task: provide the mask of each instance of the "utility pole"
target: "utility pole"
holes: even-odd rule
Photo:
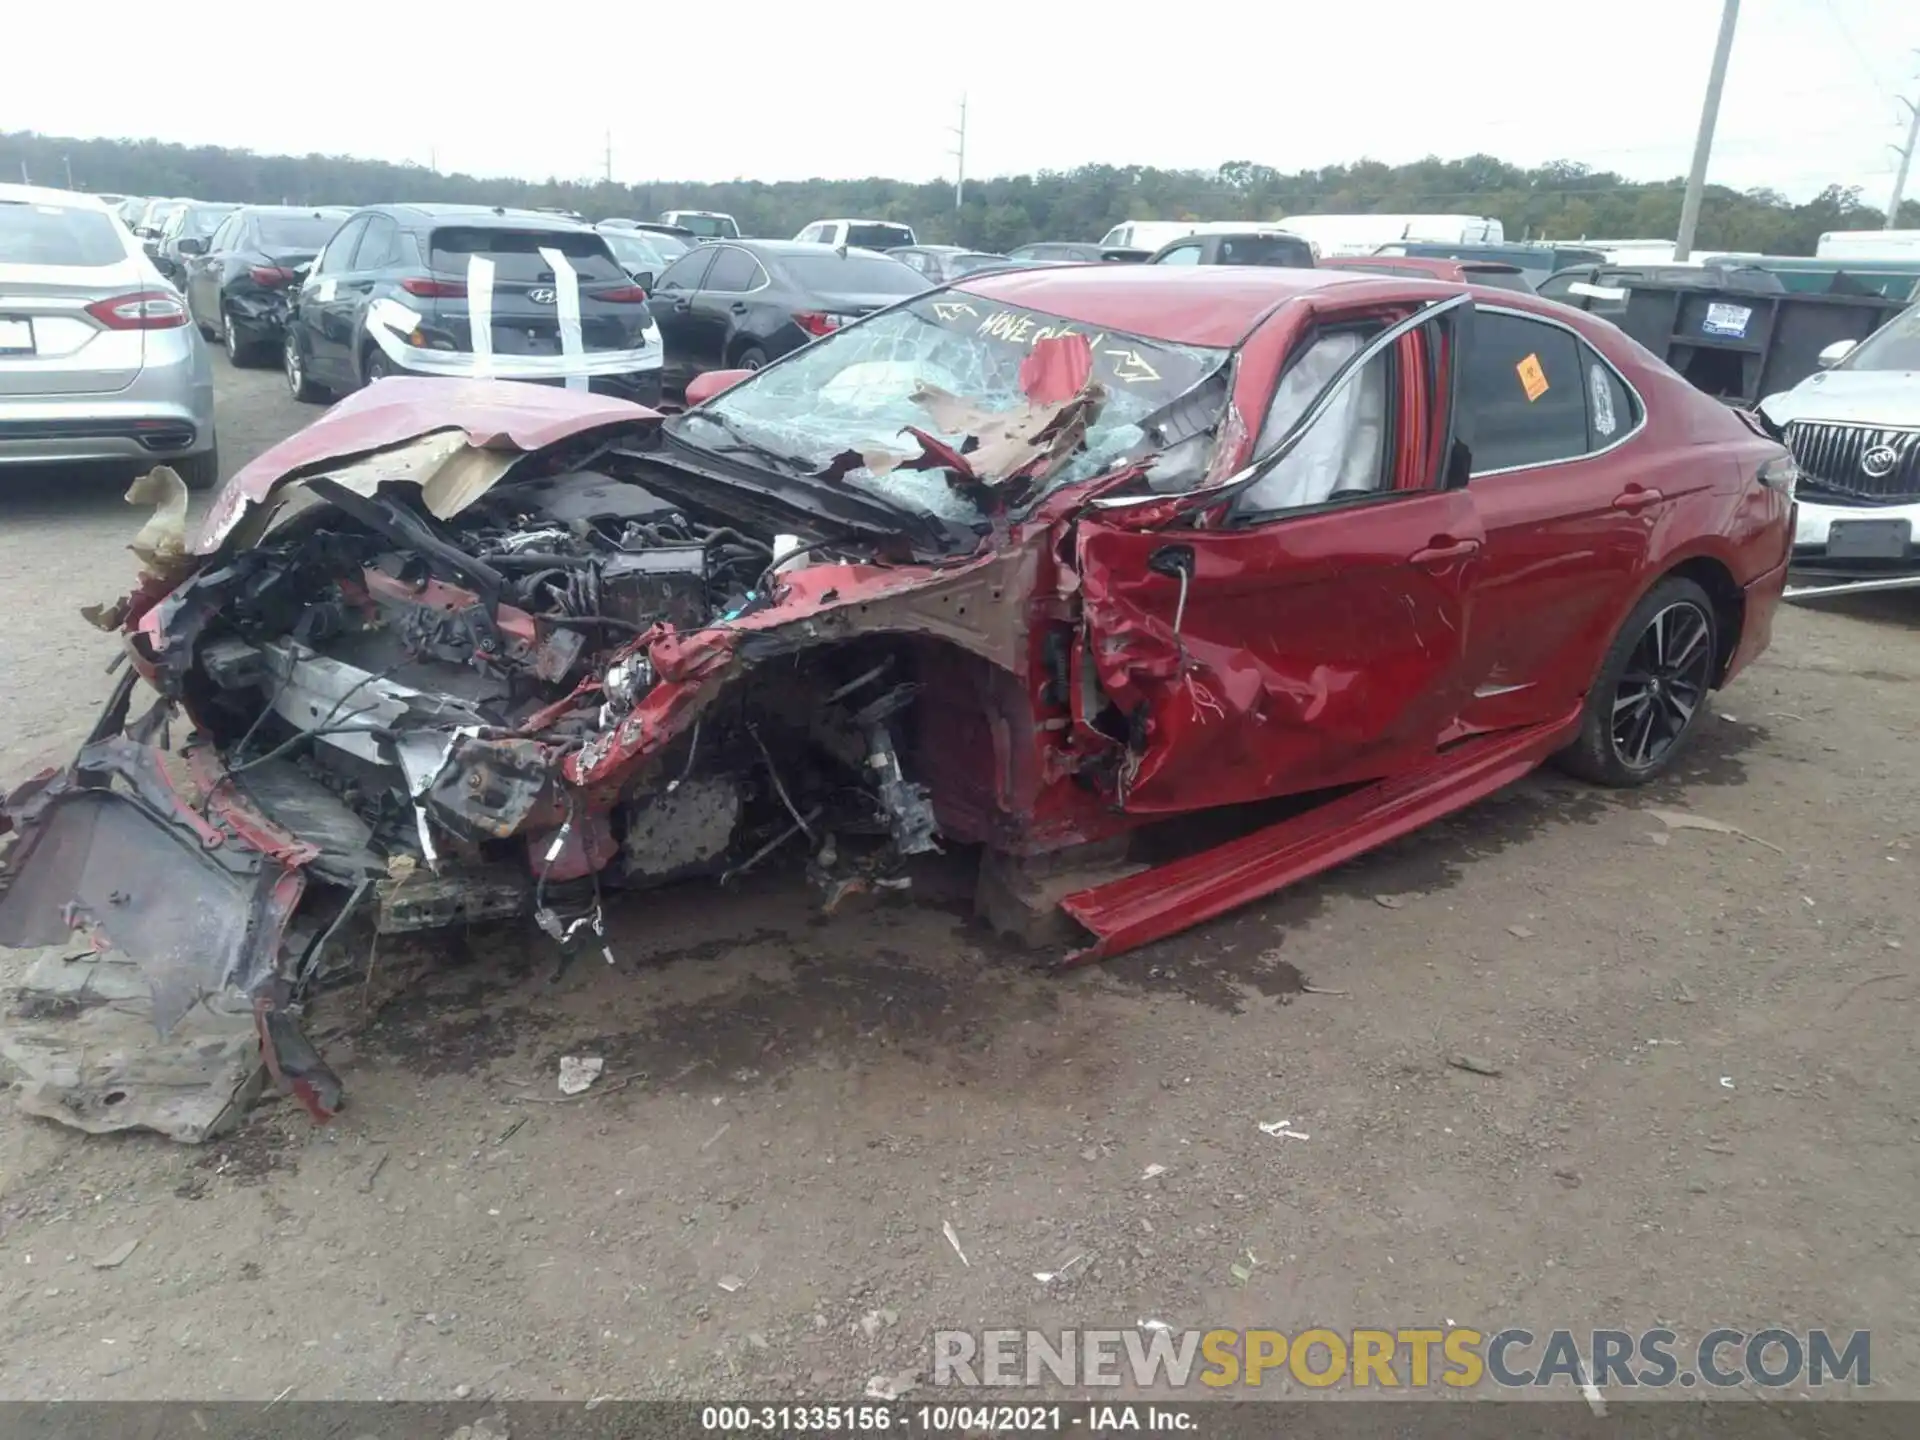
[[[1709,77],[1695,149],[1685,191],[1674,256],[1678,263],[1689,259],[1695,238],[1714,133],[1739,10],[1739,0],[1724,0],[1723,13]]]
[[[1916,148],[1920,148],[1920,103],[1902,98],[1902,102],[1909,109],[1911,117],[1906,147],[1895,147],[1900,157],[1884,228],[1890,231],[1899,228],[1899,213],[1905,194],[1905,187]]]
[[[74,184],[70,160],[70,156],[63,155],[63,164],[65,172],[67,190],[72,191],[76,188]]]
[[[606,183],[611,186],[613,182],[613,171],[611,130],[607,129],[605,140],[605,157],[604,166]]]
[[[955,207],[957,212],[963,207],[966,157],[967,98],[964,92],[959,101],[959,123],[957,127],[949,127],[957,137],[957,147],[948,153],[955,155],[957,162],[955,188]]]

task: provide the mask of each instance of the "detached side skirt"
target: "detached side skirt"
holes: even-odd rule
[[[1172,935],[1344,862],[1481,799],[1530,772],[1578,734],[1579,711],[1561,720],[1461,743],[1418,770],[1369,785],[1321,807],[1199,854],[1065,896],[1060,907],[1096,937],[1095,943],[1066,957],[1069,966],[1107,958]]]

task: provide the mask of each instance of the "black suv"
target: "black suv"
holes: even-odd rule
[[[296,398],[315,402],[392,374],[489,377],[553,384],[583,383],[593,390],[650,405],[660,398],[661,341],[643,290],[619,264],[601,236],[585,223],[543,212],[477,206],[386,204],[356,210],[327,244],[302,283],[282,348],[288,384]],[[476,331],[476,314],[488,320]]]

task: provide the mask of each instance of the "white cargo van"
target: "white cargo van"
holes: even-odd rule
[[[1874,260],[1904,260],[1920,257],[1920,230],[1870,230],[1827,232],[1819,236],[1814,258],[1825,259]]]

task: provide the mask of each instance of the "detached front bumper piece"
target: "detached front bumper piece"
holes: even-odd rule
[[[164,1041],[193,1012],[252,1013],[261,1066],[318,1119],[329,1119],[340,1102],[340,1084],[297,1030],[291,1008],[301,957],[294,954],[290,922],[307,888],[305,868],[319,853],[255,810],[218,766],[203,763],[195,777],[199,803],[184,793],[160,751],[121,734],[86,745],[70,768],[37,776],[7,798],[0,823],[11,834],[0,860],[0,946],[80,957],[119,956],[136,964],[150,994],[152,1024]],[[122,1102],[102,1096],[100,1109]]]

